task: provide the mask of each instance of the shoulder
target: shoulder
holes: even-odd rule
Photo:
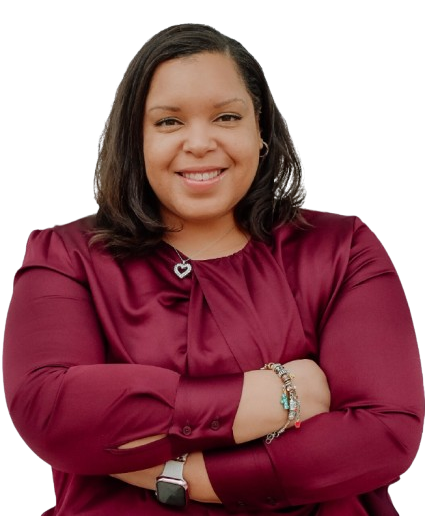
[[[27,247],[27,259],[31,258],[34,253],[47,252],[45,253],[63,252],[61,253],[71,252],[76,250],[83,251],[88,247],[91,233],[94,227],[95,220],[95,216],[91,215],[63,225],[58,225],[50,228],[39,230],[39,229],[32,231],[29,237]]]
[[[302,210],[301,214],[305,222],[290,223],[276,228],[274,233],[273,250],[275,257],[283,266],[286,271],[289,282],[296,286],[302,285],[305,291],[319,291],[323,294],[327,292],[326,298],[343,286],[351,288],[365,281],[383,274],[394,273],[394,267],[381,243],[377,237],[362,220],[355,216],[347,216],[330,213],[307,210]]]
[[[289,247],[295,251],[300,252],[325,251],[331,252],[336,250],[349,249],[354,235],[358,229],[365,225],[358,217],[352,216],[346,216],[332,213],[309,210],[302,210],[300,219],[294,222],[277,227],[274,232],[274,244],[276,248],[285,247],[287,253]]]
[[[84,275],[81,270],[81,263],[89,258],[91,252],[89,244],[91,232],[94,228],[95,216],[93,215],[63,225],[59,225],[45,229],[32,231],[28,240],[23,265],[20,272],[26,269],[34,267],[45,267],[67,275],[79,276]]]
[[[31,239],[37,239],[56,236],[66,242],[74,241],[76,244],[79,240],[84,241],[94,228],[95,222],[95,215],[91,215],[62,225],[57,225],[44,229],[37,229],[33,231],[30,236]]]
[[[360,243],[367,245],[382,247],[376,236],[366,224],[358,216],[349,216],[332,213],[309,210],[301,210],[301,219],[295,223],[291,223],[277,227],[274,232],[274,242],[276,246],[291,244],[298,247],[300,250],[305,248],[311,251],[311,247],[317,249],[340,250],[347,249],[348,251],[354,246]]]

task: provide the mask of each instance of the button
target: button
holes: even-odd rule
[[[192,430],[190,426],[187,425],[183,427],[182,432],[183,434],[187,436],[191,434],[192,432]]]
[[[213,420],[210,425],[210,428],[213,430],[218,430],[220,427],[220,422],[217,420]]]

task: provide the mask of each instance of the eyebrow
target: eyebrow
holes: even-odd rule
[[[234,97],[235,98],[228,99],[215,104],[214,104],[213,108],[220,108],[225,106],[236,102],[240,102],[246,105],[246,101],[242,98]],[[165,111],[178,112],[182,110],[179,107],[167,105],[159,105],[151,108],[147,111],[150,112],[156,110],[163,110]]]
[[[244,99],[236,97],[229,99],[218,103],[214,105],[214,108],[219,108],[236,102],[240,102],[246,105],[246,101]]]

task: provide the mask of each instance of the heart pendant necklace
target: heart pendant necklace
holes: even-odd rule
[[[181,279],[182,279],[188,275],[189,275],[192,270],[192,266],[189,262],[190,258],[183,259],[177,249],[172,246],[175,251],[179,257],[181,261],[181,263],[176,263],[174,267],[174,271],[177,276]]]
[[[216,240],[211,243],[206,247],[197,252],[190,257],[183,258],[179,251],[173,246],[169,244],[174,250],[180,259],[180,263],[176,263],[173,269],[176,276],[182,279],[189,275],[192,270],[192,265],[188,262],[192,259],[211,248],[213,246],[218,243],[226,237],[236,226],[232,225],[229,230],[227,230],[225,234],[221,236]]]

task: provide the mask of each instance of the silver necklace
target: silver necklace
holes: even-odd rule
[[[173,269],[175,274],[181,279],[182,279],[191,273],[192,269],[192,266],[189,262],[190,258],[183,259],[178,250],[173,246],[171,246],[177,254],[179,257],[181,261],[181,263],[177,263],[175,264]]]
[[[178,256],[181,262],[175,264],[173,268],[175,275],[181,279],[182,279],[189,275],[192,270],[192,265],[188,262],[203,252],[209,249],[216,244],[226,237],[235,227],[233,224],[230,229],[216,240],[209,244],[205,247],[193,254],[191,257],[183,258],[178,250],[171,244],[169,244],[174,250]]]

